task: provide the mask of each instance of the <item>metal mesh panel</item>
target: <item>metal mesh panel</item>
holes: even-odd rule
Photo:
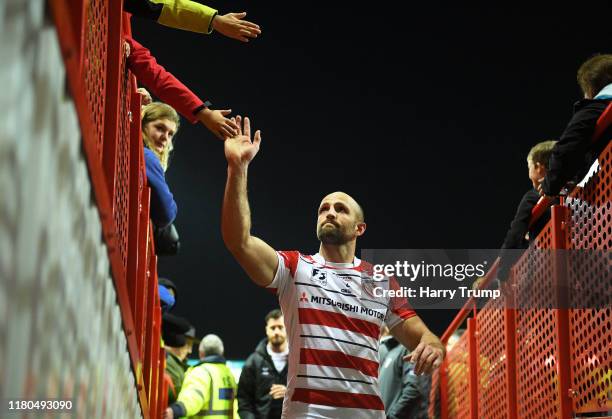
[[[584,188],[580,190],[566,201],[572,212],[572,227],[571,248],[578,249],[591,249],[610,250],[612,243],[612,214],[611,210],[612,172],[612,143],[610,143],[602,153],[599,159],[598,169],[592,175]]]
[[[479,358],[478,373],[478,413],[488,418],[505,418],[509,409],[509,387],[507,379],[507,351],[505,339],[508,332],[506,328],[506,317],[507,313],[504,308],[504,297],[490,300],[478,314],[478,336],[478,354]]]
[[[518,416],[529,418],[547,418],[558,417],[561,411],[557,368],[558,350],[557,321],[556,310],[541,308],[552,305],[556,298],[553,285],[552,259],[542,252],[532,250],[552,247],[552,230],[550,221],[536,239],[532,246],[514,266],[512,272],[517,284],[517,297],[520,305],[530,308],[516,310],[516,346],[517,394]]]
[[[91,0],[87,2],[85,37],[85,47],[83,61],[83,73],[86,97],[90,112],[93,120],[94,136],[99,158],[102,159],[105,98],[106,86],[107,52],[108,7],[106,0]]]
[[[470,417],[469,380],[470,371],[468,346],[469,342],[469,335],[466,331],[447,354],[446,367],[448,394],[448,418],[466,418]]]
[[[121,64],[121,77],[119,131],[117,149],[117,159],[115,167],[116,173],[114,204],[114,218],[116,227],[117,241],[121,257],[124,267],[127,267],[129,229],[129,189],[130,125],[132,117],[130,109],[131,95],[131,80],[130,73],[126,67],[127,56],[123,53]]]
[[[607,259],[600,252],[594,257],[571,257],[569,275],[571,285],[577,288],[584,284],[589,284],[578,292],[570,293],[573,307],[589,307],[591,298],[605,299],[607,308],[603,309],[578,309],[570,310],[570,342],[573,410],[580,413],[612,410],[612,312],[612,283],[610,279],[610,255],[609,251],[612,246],[612,218],[611,201],[612,179],[612,144],[609,144],[599,158],[599,168],[583,188],[566,201],[572,215],[572,230],[570,246],[573,249],[594,249],[607,251]]]

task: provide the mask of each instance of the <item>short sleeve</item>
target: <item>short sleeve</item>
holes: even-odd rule
[[[406,297],[400,297],[394,296],[389,298],[389,302],[387,314],[385,319],[385,323],[390,330],[401,322],[416,315],[416,313],[409,304]],[[389,290],[399,290],[399,285],[395,277],[391,277],[389,280]]]
[[[273,281],[266,287],[280,297],[282,296],[287,288],[287,286],[295,276],[296,271],[299,258],[299,251],[276,251],[279,262]]]

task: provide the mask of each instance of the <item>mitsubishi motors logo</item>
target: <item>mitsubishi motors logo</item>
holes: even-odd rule
[[[307,296],[306,292],[302,292],[301,296],[299,300],[301,302],[307,302],[309,301]]]

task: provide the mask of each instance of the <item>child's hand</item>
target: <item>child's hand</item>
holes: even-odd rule
[[[213,133],[217,137],[222,140],[235,136],[238,128],[236,123],[225,117],[231,113],[231,110],[212,110],[208,108],[204,108],[196,115],[197,119]]]
[[[148,105],[148,104],[152,103],[152,98],[149,92],[144,88],[138,88],[136,93],[140,94],[141,98],[141,105],[144,106]]]

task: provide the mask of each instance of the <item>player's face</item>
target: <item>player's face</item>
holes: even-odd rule
[[[285,343],[286,339],[286,332],[284,324],[284,317],[282,316],[277,319],[272,318],[268,320],[266,327],[266,333],[268,341],[271,345],[275,346],[279,346]]]
[[[146,124],[143,129],[143,134],[147,141],[147,145],[159,154],[161,154],[171,145],[172,139],[176,131],[176,123],[168,119],[164,118],[165,119],[157,119]]]
[[[319,207],[317,223],[317,236],[321,242],[325,244],[340,245],[355,239],[356,236],[360,235],[360,226],[365,226],[359,215],[357,206],[348,195],[340,193],[334,193],[324,198]]]

